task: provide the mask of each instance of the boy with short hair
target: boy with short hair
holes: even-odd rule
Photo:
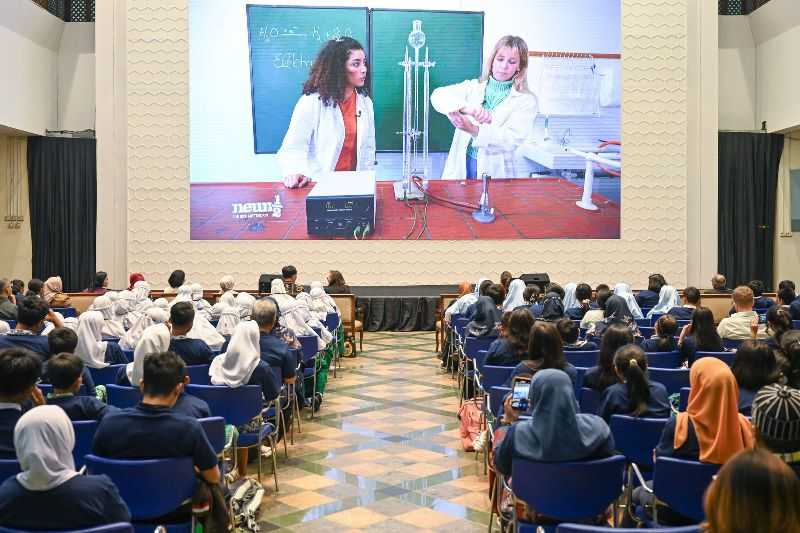
[[[41,363],[38,357],[32,352],[23,348],[8,348],[0,351],[0,459],[17,459],[14,444],[14,429],[17,422],[23,413],[23,406],[31,402],[35,405],[41,405],[45,403],[43,396],[37,385],[41,372]]]
[[[53,387],[53,392],[48,395],[47,403],[61,407],[72,421],[100,420],[108,413],[117,409],[113,406],[109,406],[93,397],[80,395],[77,394],[83,382],[82,376],[84,369],[84,365],[80,358],[71,353],[61,353],[50,358],[47,365],[48,376]]]

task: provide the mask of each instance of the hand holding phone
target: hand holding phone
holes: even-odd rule
[[[528,409],[529,399],[530,381],[526,379],[519,379],[514,382],[512,390],[511,405],[512,408],[519,411],[525,411]]]

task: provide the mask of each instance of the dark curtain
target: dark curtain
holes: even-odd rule
[[[78,139],[43,137],[29,137],[27,151],[33,260],[33,276],[44,280],[52,276],[61,276],[66,292],[79,291],[87,287],[94,274],[96,255],[96,145],[95,139]]]
[[[364,331],[435,331],[436,315],[436,308],[438,304],[438,297],[410,296],[403,297],[357,297],[357,306],[362,308],[364,312]]]
[[[719,236],[718,245],[718,271],[727,277],[729,286],[735,286],[756,279],[763,280],[769,291],[773,289],[774,222],[775,218],[778,169],[784,141],[783,135],[759,133],[734,133],[720,132],[718,147],[719,160],[718,215]]]

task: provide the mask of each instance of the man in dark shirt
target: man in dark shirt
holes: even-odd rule
[[[292,265],[287,265],[282,268],[282,279],[288,294],[295,296],[304,290],[303,286],[296,284],[298,273],[297,269]]]
[[[47,337],[39,335],[46,319],[52,322],[56,328],[62,327],[63,323],[56,314],[52,312],[46,302],[38,296],[28,296],[23,299],[18,308],[18,315],[16,329],[8,334],[0,335],[0,349],[15,347],[25,348],[35,353],[44,361],[49,358],[50,352]]]
[[[77,346],[78,339],[76,334],[73,330],[63,327],[59,327],[52,330],[46,337],[49,349],[48,358],[62,353],[73,354]],[[92,375],[87,366],[83,365],[82,376],[82,383],[90,396],[95,395],[95,385]],[[43,382],[50,382],[48,371],[48,362],[46,361],[43,367]]]
[[[116,410],[114,406],[109,406],[91,396],[76,395],[83,382],[82,377],[84,366],[80,358],[72,353],[60,353],[48,359],[47,366],[48,376],[53,386],[53,392],[47,396],[47,404],[60,406],[72,421],[100,420],[108,413]]]
[[[688,320],[692,319],[694,311],[700,304],[700,291],[694,287],[685,287],[683,296],[685,303],[684,305],[671,308],[667,313],[679,320]]]
[[[201,339],[190,338],[186,336],[193,326],[195,315],[194,307],[191,302],[180,302],[173,305],[170,310],[171,338],[169,350],[182,358],[187,365],[198,365],[209,364],[214,355],[210,347]]]
[[[636,297],[636,301],[640,307],[651,308],[658,304],[661,287],[667,283],[662,274],[651,274],[648,279],[648,290],[640,291]]]
[[[41,372],[41,362],[36,355],[23,348],[8,348],[0,351],[0,459],[17,459],[14,444],[14,429],[17,422],[22,415],[23,404],[43,405],[45,401],[41,392],[36,385]]]
[[[261,359],[273,368],[277,368],[281,370],[282,379],[284,383],[294,383],[297,363],[296,359],[284,341],[271,333],[276,323],[277,309],[273,299],[263,299],[255,302],[252,313],[252,319],[259,325]]]
[[[143,364],[143,377],[141,386],[143,397],[139,405],[108,414],[100,423],[93,442],[93,453],[100,456],[123,459],[148,458],[191,457],[200,474],[210,484],[220,483],[220,473],[217,463],[217,457],[198,420],[174,412],[172,408],[183,391],[185,367],[181,359],[168,352],[146,355]]]
[[[0,279],[0,319],[5,320],[17,320],[17,308],[16,301],[12,293],[12,288],[8,279]]]

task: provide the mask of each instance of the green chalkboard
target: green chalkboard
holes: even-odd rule
[[[381,151],[402,151],[402,138],[395,133],[402,129],[403,68],[397,64],[402,60],[413,20],[421,20],[429,52],[429,60],[437,63],[430,71],[430,87],[432,92],[435,88],[479,77],[482,64],[483,26],[483,12],[461,12],[373,9],[370,18],[370,61],[372,68],[372,96],[375,112],[377,149]],[[430,108],[429,151],[449,151],[454,129],[446,117]],[[425,59],[423,46],[420,60]],[[420,92],[422,88],[422,77],[420,73]],[[409,46],[409,54],[413,54],[413,49]],[[419,124],[423,121],[420,115]]]
[[[250,57],[253,121],[255,153],[275,153],[279,148],[289,124],[293,110],[317,53],[328,40],[342,36],[352,37],[367,47],[368,8],[339,8],[271,6],[247,4],[247,17]]]

